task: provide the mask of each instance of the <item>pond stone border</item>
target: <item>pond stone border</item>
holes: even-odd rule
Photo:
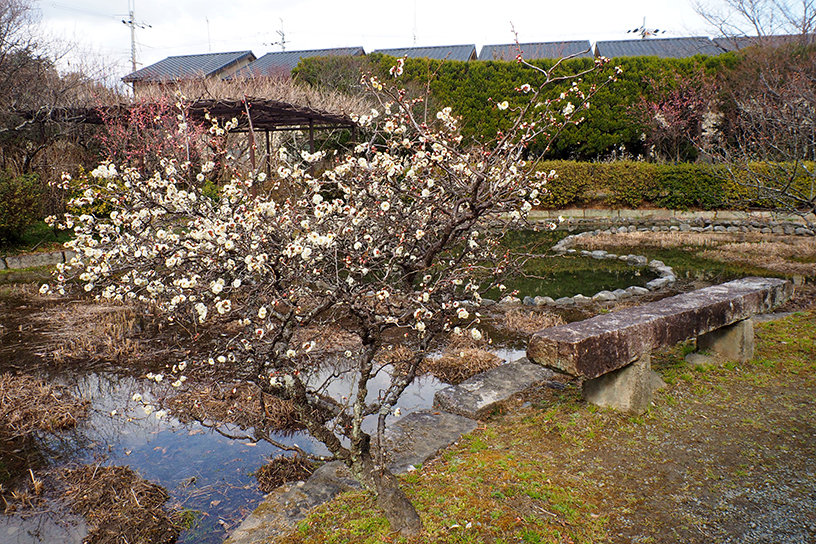
[[[11,256],[0,256],[0,270],[16,270],[56,265],[56,264],[69,262],[75,254],[73,251],[60,251],[36,253]]]

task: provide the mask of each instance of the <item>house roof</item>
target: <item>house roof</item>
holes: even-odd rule
[[[301,59],[306,58],[332,56],[365,56],[364,47],[346,47],[342,48],[274,52],[268,53],[237,71],[233,77],[238,78],[243,78],[259,76],[266,77],[281,75],[288,75],[297,65]]]
[[[794,35],[751,36],[745,36],[723,37],[713,39],[714,43],[725,51],[734,51],[744,49],[753,46],[766,46],[777,47],[789,44],[799,44],[808,45],[816,43],[816,34],[796,34]]]
[[[447,60],[466,61],[477,60],[476,48],[473,43],[468,45],[435,46],[429,47],[413,47],[376,50],[372,52],[395,57],[424,58],[442,60]]]
[[[236,52],[200,54],[196,55],[172,56],[125,76],[121,81],[128,82],[162,82],[189,79],[202,76],[207,77],[217,75],[221,72],[242,61],[246,60],[253,61],[255,57],[252,51],[240,51]]]
[[[660,38],[612,41],[597,41],[596,48],[599,54],[608,58],[623,57],[654,56],[661,58],[683,58],[701,54],[715,56],[720,54],[724,51],[707,37],[691,37],[687,38]]]
[[[510,61],[515,60],[520,49],[525,60],[543,59],[555,59],[575,55],[582,58],[593,57],[589,40],[570,41],[511,44],[484,45],[478,58],[483,61],[498,60]]]

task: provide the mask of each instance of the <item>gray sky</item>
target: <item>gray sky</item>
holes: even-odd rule
[[[152,26],[136,29],[136,53],[140,68],[170,56],[214,52],[252,50],[258,58],[269,51],[281,51],[279,30],[284,30],[286,50],[312,49],[362,45],[367,53],[380,48],[439,45],[476,44],[478,53],[482,45],[512,42],[511,21],[522,42],[554,41],[575,39],[602,40],[634,38],[625,31],[639,27],[645,18],[647,27],[665,30],[665,37],[706,35],[710,32],[687,0],[586,0],[579,2],[544,0],[515,0],[511,2],[493,2],[434,0],[408,0],[396,3],[378,0],[36,0],[45,30],[56,36],[79,43],[82,51],[102,54],[123,76],[130,71],[130,29],[121,21],[129,19],[129,3],[134,8],[135,22]]]

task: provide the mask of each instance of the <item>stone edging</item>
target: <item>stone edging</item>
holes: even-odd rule
[[[617,229],[613,227],[604,231],[598,230],[569,235],[552,247],[552,251],[561,255],[578,255],[599,260],[620,260],[632,266],[641,268],[647,267],[657,273],[658,277],[646,283],[645,287],[631,286],[625,289],[617,289],[613,291],[603,290],[589,297],[582,294],[557,299],[547,296],[524,296],[521,300],[517,297],[506,297],[501,300],[500,304],[516,304],[521,303],[528,306],[572,306],[584,304],[591,302],[612,302],[646,294],[674,283],[677,279],[672,268],[657,260],[649,261],[647,257],[639,255],[618,255],[602,250],[591,251],[583,250],[579,251],[571,248],[577,238],[593,236],[601,234],[614,234],[618,232],[630,232],[624,227]]]
[[[0,256],[0,270],[14,270],[56,265],[56,264],[69,262],[74,255],[73,251],[54,251],[56,252],[38,253],[10,256]]]

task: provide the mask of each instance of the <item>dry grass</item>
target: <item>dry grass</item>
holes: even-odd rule
[[[784,241],[750,243],[746,242],[725,244],[714,249],[709,249],[702,252],[698,256],[723,262],[733,262],[749,264],[784,274],[798,274],[806,276],[816,276],[816,238],[791,237]],[[811,262],[800,262],[804,260]]]
[[[440,357],[428,357],[423,360],[419,368],[419,374],[431,374],[442,382],[455,385],[473,376],[501,365],[504,361],[494,354],[482,348],[483,344],[474,340],[469,336],[463,336],[452,335],[450,341]]]
[[[256,473],[256,477],[258,481],[260,490],[265,493],[268,493],[287,482],[300,481],[305,481],[314,471],[315,467],[309,460],[304,457],[299,455],[293,456],[278,456],[262,467]]]
[[[753,243],[757,243],[768,239],[768,235],[757,233],[706,233],[673,231],[665,232],[639,231],[630,233],[608,234],[575,238],[575,246],[584,249],[591,250],[606,249],[618,247],[631,247],[646,246],[659,248],[696,247],[715,247],[727,242],[742,241]]]
[[[528,334],[532,334],[543,329],[566,323],[560,315],[546,311],[528,311],[516,309],[505,313],[498,325],[502,328],[514,332]]]
[[[106,305],[92,302],[77,301],[67,305],[55,306],[33,316],[32,320],[48,329],[47,342],[38,349],[58,364],[73,361],[123,361],[133,357],[142,352],[141,342],[133,337],[138,333],[138,317],[135,311],[130,307]]]
[[[816,276],[816,237],[771,235],[756,233],[708,233],[686,232],[649,232],[620,233],[615,235],[603,234],[598,236],[575,238],[576,246],[587,250],[610,249],[621,247],[648,247],[665,249],[686,248],[701,248],[698,257],[729,263],[737,263],[764,268],[771,271],[783,274],[798,274],[808,276]]]
[[[65,388],[50,385],[28,376],[14,376],[4,373],[0,378],[0,436],[7,440],[26,436],[35,431],[52,432],[74,427],[78,420],[86,416],[89,402],[72,397]]]
[[[163,506],[169,496],[163,488],[143,479],[128,467],[84,466],[74,470],[65,470],[61,476],[67,486],[65,496],[71,508],[85,518],[92,528],[83,542],[87,544],[113,544],[128,543],[159,544],[176,542],[182,528],[177,516],[166,511]]]

